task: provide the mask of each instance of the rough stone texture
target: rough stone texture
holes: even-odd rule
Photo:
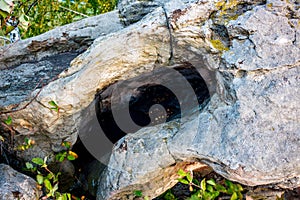
[[[0,71],[0,77],[1,81],[0,86],[0,105],[5,106],[12,104],[17,104],[25,101],[27,97],[29,97],[31,92],[33,92],[36,88],[40,88],[55,79],[57,75],[70,66],[70,62],[79,54],[77,53],[60,53],[60,54],[47,57],[42,59],[43,60],[28,63],[24,63],[20,65],[13,68],[13,70],[9,69],[5,69]]]
[[[299,4],[276,1],[271,1],[273,6],[259,5],[246,12],[235,20],[227,21],[224,25],[231,39],[229,43],[229,50],[222,53],[220,65],[209,65],[216,68],[217,86],[217,93],[213,95],[209,104],[196,118],[184,120],[180,123],[170,122],[156,127],[143,129],[134,134],[127,135],[122,142],[127,144],[127,149],[120,152],[121,141],[116,146],[111,157],[108,170],[100,181],[99,193],[98,199],[108,199],[133,198],[133,194],[125,190],[141,190],[151,198],[157,196],[162,186],[145,185],[145,179],[156,183],[164,180],[155,173],[161,173],[174,163],[179,161],[198,160],[207,164],[220,174],[230,179],[249,185],[259,185],[275,183],[282,187],[295,187],[300,185],[300,158],[298,154],[300,147],[300,123],[299,114],[300,108],[298,102],[300,98],[299,88],[300,84],[299,63],[300,59],[299,36]],[[200,28],[193,26],[185,21],[178,26],[178,21],[186,16],[192,19],[192,6],[187,14],[179,17],[173,26],[177,43],[187,43],[192,47],[197,37],[190,37],[197,29],[200,35],[214,36],[214,29],[206,29],[223,20],[213,19]],[[287,6],[296,12],[285,16]],[[204,10],[208,13],[208,9],[201,9],[197,6],[198,13]],[[183,39],[179,37],[189,37],[194,40]],[[142,163],[133,161],[143,159]],[[181,24],[186,25],[184,29]]]
[[[66,140],[74,143],[78,134],[77,128],[83,122],[89,125],[90,121],[80,113],[91,104],[97,91],[101,90],[118,81],[125,80],[142,75],[160,67],[172,68],[175,64],[190,63],[197,69],[207,83],[211,98],[207,106],[200,112],[184,118],[152,127],[144,128],[133,134],[129,134],[115,145],[108,167],[99,180],[98,199],[133,199],[132,189],[140,189],[151,198],[156,196],[176,183],[176,170],[190,166],[173,167],[185,163],[194,162],[201,167],[203,163],[210,166],[218,173],[229,179],[250,185],[271,184],[292,188],[300,185],[300,158],[298,153],[300,149],[299,88],[300,84],[299,69],[300,65],[299,26],[299,4],[295,1],[229,1],[223,5],[221,1],[210,1],[184,2],[172,0],[164,3],[164,9],[159,6],[146,16],[143,12],[136,20],[141,20],[120,30],[97,39],[88,50],[75,59],[68,70],[60,74],[59,78],[46,86],[32,103],[23,110],[11,114],[14,120],[12,125],[22,136],[28,135],[37,141],[35,146],[21,156],[28,159],[34,155],[41,157],[50,153],[50,149],[58,152],[61,141]],[[59,115],[45,107],[50,100],[54,100],[61,108]],[[133,1],[128,1],[127,11]],[[16,140],[22,141],[17,134]]]
[[[13,200],[17,199],[24,200],[34,200],[38,199],[41,195],[41,191],[37,190],[36,185],[37,187],[37,183],[31,178],[16,171],[9,166],[4,164],[0,164],[0,199],[3,200]]]
[[[30,38],[25,40],[18,41],[17,43],[11,44],[0,48],[0,69],[2,69],[18,65],[21,63],[40,60],[45,57],[50,56],[64,52],[68,52],[72,51],[81,52],[87,49],[96,38],[100,37],[119,30],[123,27],[119,19],[118,15],[118,11],[112,11],[112,12],[97,16],[84,19],[77,22],[60,27],[57,28],[35,37]]]

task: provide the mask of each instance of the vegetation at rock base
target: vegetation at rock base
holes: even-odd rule
[[[36,180],[38,184],[38,188],[43,190],[45,194],[41,199],[46,200],[46,199],[51,198],[57,200],[70,200],[71,198],[71,194],[69,193],[63,193],[59,192],[59,182],[60,178],[58,177],[63,176],[63,175],[60,171],[56,173],[50,169],[47,161],[48,157],[42,158],[36,157],[31,160],[31,162],[26,162],[26,169],[30,171],[35,174],[36,174]],[[78,157],[76,153],[71,151],[72,150],[66,150],[68,151],[63,151],[56,154],[55,158],[55,162],[61,163],[65,161],[66,160],[74,160]],[[70,143],[66,142],[65,142],[61,145],[68,149],[72,148],[71,147]],[[77,197],[72,196],[73,199],[77,199]]]
[[[2,39],[10,32],[16,27],[6,22],[10,19],[16,22],[19,29],[21,29],[21,37],[22,39],[38,35],[50,30],[56,27],[64,25],[87,17],[96,15],[107,12],[113,10],[116,6],[118,0],[27,0],[14,1],[8,0],[0,0],[0,16],[1,24],[0,35]]]

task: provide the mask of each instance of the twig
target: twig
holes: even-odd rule
[[[89,16],[84,14],[70,9],[63,6],[58,6],[61,8],[69,11],[82,16],[85,17],[89,17]]]
[[[42,87],[32,99],[22,107],[18,109],[6,111],[1,111],[0,114],[6,114],[16,112],[24,109],[32,103],[37,97],[41,92],[44,87],[44,85],[42,85]],[[40,84],[44,79],[43,77],[35,87],[33,90],[34,91]]]
[[[10,133],[11,139],[10,137],[11,142],[10,140],[11,144],[13,144],[14,136],[16,132],[14,129],[3,122],[1,122],[1,125],[8,129],[9,130],[11,134]]]
[[[38,0],[35,1],[30,5],[28,9],[25,13],[26,16],[32,8],[37,4]]]

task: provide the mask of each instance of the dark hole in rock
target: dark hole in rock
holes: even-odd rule
[[[70,162],[74,165],[75,171],[75,173],[73,177],[67,180],[71,181],[70,184],[65,184],[68,186],[67,189],[70,193],[78,197],[85,196],[86,199],[96,199],[96,192],[98,185],[98,180],[101,174],[105,167],[106,166],[93,157],[83,144],[79,137],[78,137],[77,141],[72,148],[73,153],[75,151],[78,156],[79,157],[75,160]]]
[[[204,80],[195,67],[188,63],[183,63],[172,68],[160,68],[135,78],[113,84],[101,91],[96,96],[96,103],[95,107],[98,121],[105,134],[112,143],[115,143],[127,133],[133,133],[146,126],[150,126],[170,121],[182,117],[183,113],[190,112],[196,109],[198,110],[202,108],[210,97],[208,88]],[[137,126],[131,126],[129,120],[130,120]],[[190,103],[194,100],[196,104]],[[127,129],[124,131],[124,126]]]

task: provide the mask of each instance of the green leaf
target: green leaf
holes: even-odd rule
[[[201,182],[201,188],[204,192],[206,189],[206,182],[205,177]]]
[[[59,109],[59,108],[57,104],[53,101],[49,101],[48,103],[50,106],[54,106],[49,109],[56,111],[57,113]]]
[[[225,187],[220,184],[216,184],[215,187],[216,190],[223,193],[227,193],[227,191]]]
[[[231,181],[227,180],[225,180],[225,183],[228,189],[227,190],[228,195],[229,194],[233,194],[235,192],[235,188],[233,183]]]
[[[71,146],[71,143],[67,141],[64,141],[62,144],[62,146],[66,147],[68,150]]]
[[[56,183],[53,188],[52,191],[54,192],[58,190],[58,183]]]
[[[53,173],[48,173],[46,177],[46,178],[50,180],[56,177],[55,176]]]
[[[58,160],[59,162],[63,162],[66,156],[66,154],[62,154],[59,158]]]
[[[189,183],[189,181],[185,179],[181,178],[176,179],[181,183],[186,184],[188,185]]]
[[[166,200],[176,200],[176,197],[175,196],[170,189],[164,194],[163,199]]]
[[[43,182],[44,178],[42,175],[38,174],[36,177],[36,179],[39,185],[40,183],[40,186]]]
[[[49,105],[54,107],[58,107],[58,106],[53,100],[48,102]]]
[[[188,175],[187,174],[184,170],[180,169],[177,173],[179,175],[184,177]]]
[[[240,184],[236,184],[237,188],[237,191],[243,191],[244,190],[242,186]]]
[[[33,165],[31,163],[27,162],[25,164],[27,169],[33,169]]]
[[[1,15],[0,19],[2,17],[4,20],[9,14],[9,13],[0,9],[0,17]],[[0,1],[1,1],[2,0],[0,0]],[[0,4],[0,6],[1,6],[1,5]]]
[[[220,194],[220,192],[218,191],[214,191],[214,193],[213,191],[211,195],[212,199],[213,199],[217,198]]]
[[[202,198],[198,197],[198,194],[193,194],[192,196],[186,199],[187,200],[202,200]]]
[[[193,179],[193,183],[199,186],[200,184],[200,183],[197,179]]]
[[[51,108],[51,110],[55,110],[53,111],[58,112],[58,107],[54,107],[56,108]]]
[[[67,159],[71,161],[71,160],[75,160],[76,159],[73,155],[69,155],[68,154]]]
[[[214,191],[214,189],[212,185],[207,185],[207,191],[212,192]]]
[[[48,180],[50,179],[46,179],[44,180],[44,184],[46,188],[47,189],[49,190],[47,191],[52,191],[52,186],[50,181]]]
[[[58,172],[55,176],[54,174],[53,181],[54,182],[58,182],[58,178],[61,174],[61,172]]]
[[[192,177],[191,172],[187,173],[187,177],[186,175],[187,180],[191,183],[193,178]]]
[[[231,197],[230,200],[237,200],[238,198],[238,196],[236,192],[234,192]]]
[[[39,158],[40,157],[36,157],[32,159],[32,162],[38,165],[43,165],[44,163],[43,159]]]
[[[67,196],[66,200],[71,200],[71,194],[70,193],[66,193],[66,198]]]
[[[211,179],[207,181],[207,183],[213,186],[217,185],[216,184],[216,182],[212,179]]]
[[[61,195],[60,194],[57,198],[56,196],[56,200],[66,200],[64,199],[66,198]]]
[[[143,195],[141,190],[136,190],[132,193],[137,197],[142,197]]]
[[[6,125],[11,125],[12,123],[12,117],[10,116],[9,115],[5,121],[4,119],[4,121]],[[2,0],[0,0],[0,1],[1,1]]]

